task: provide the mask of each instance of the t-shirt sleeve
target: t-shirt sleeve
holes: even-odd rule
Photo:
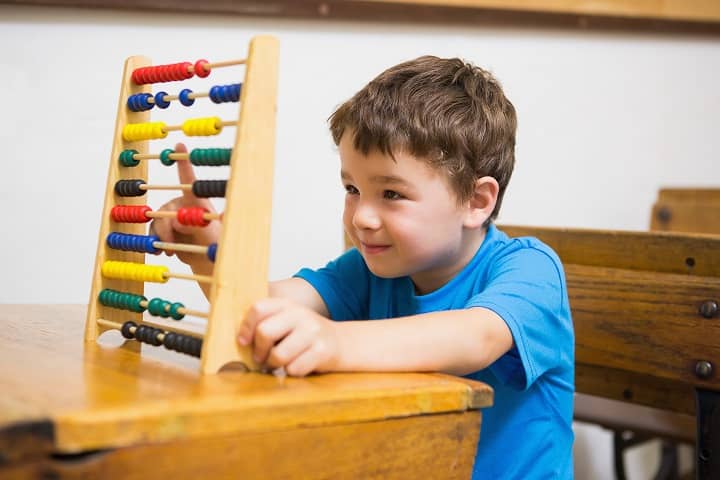
[[[489,367],[495,376],[504,383],[518,389],[527,389],[545,372],[571,360],[574,347],[572,324],[566,298],[564,275],[559,259],[552,251],[529,247],[517,250],[499,260],[491,269],[486,287],[468,301],[465,308],[480,307],[492,310],[506,322],[513,336],[514,347]]]
[[[367,318],[367,311],[370,274],[362,257],[357,250],[353,248],[334,260],[328,263],[325,267],[315,270],[305,268],[296,273],[293,277],[301,278],[310,283],[316,290],[322,298],[328,310],[331,320],[354,320]]]

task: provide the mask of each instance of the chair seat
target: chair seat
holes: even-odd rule
[[[585,394],[575,393],[574,417],[576,421],[597,424],[613,430],[631,430],[638,433],[678,440],[694,444],[696,436],[696,422],[694,416],[670,412],[653,408]]]

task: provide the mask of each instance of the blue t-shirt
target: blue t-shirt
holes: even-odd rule
[[[483,412],[481,435],[473,469],[473,479],[571,479],[573,475],[572,454],[573,433],[572,428],[574,381],[574,336],[563,269],[557,255],[539,240],[529,237],[512,239],[490,224],[485,240],[469,264],[443,287],[426,295],[416,295],[410,277],[386,279],[372,275],[357,249],[350,250],[318,271],[303,269],[296,276],[309,282],[320,293],[333,320],[385,319],[429,312],[478,307],[490,309],[504,320],[512,333],[514,344],[512,349],[487,368],[466,376],[489,384],[494,390],[494,405]]]

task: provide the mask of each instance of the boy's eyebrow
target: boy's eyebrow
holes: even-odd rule
[[[371,183],[386,184],[395,184],[408,185],[407,181],[399,177],[392,175],[375,175],[369,178]],[[341,179],[344,180],[349,181],[353,178],[346,172],[341,170]]]
[[[398,184],[407,185],[408,183],[407,181],[399,177],[391,175],[378,175],[370,177],[370,181],[373,183],[386,184]]]

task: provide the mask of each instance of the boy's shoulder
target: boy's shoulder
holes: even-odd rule
[[[512,257],[513,258],[520,256],[527,257],[546,258],[559,269],[562,269],[562,263],[556,252],[549,246],[536,237],[527,236],[523,237],[509,237],[501,228],[491,224],[488,228],[487,238],[488,256],[490,261],[499,262]]]

